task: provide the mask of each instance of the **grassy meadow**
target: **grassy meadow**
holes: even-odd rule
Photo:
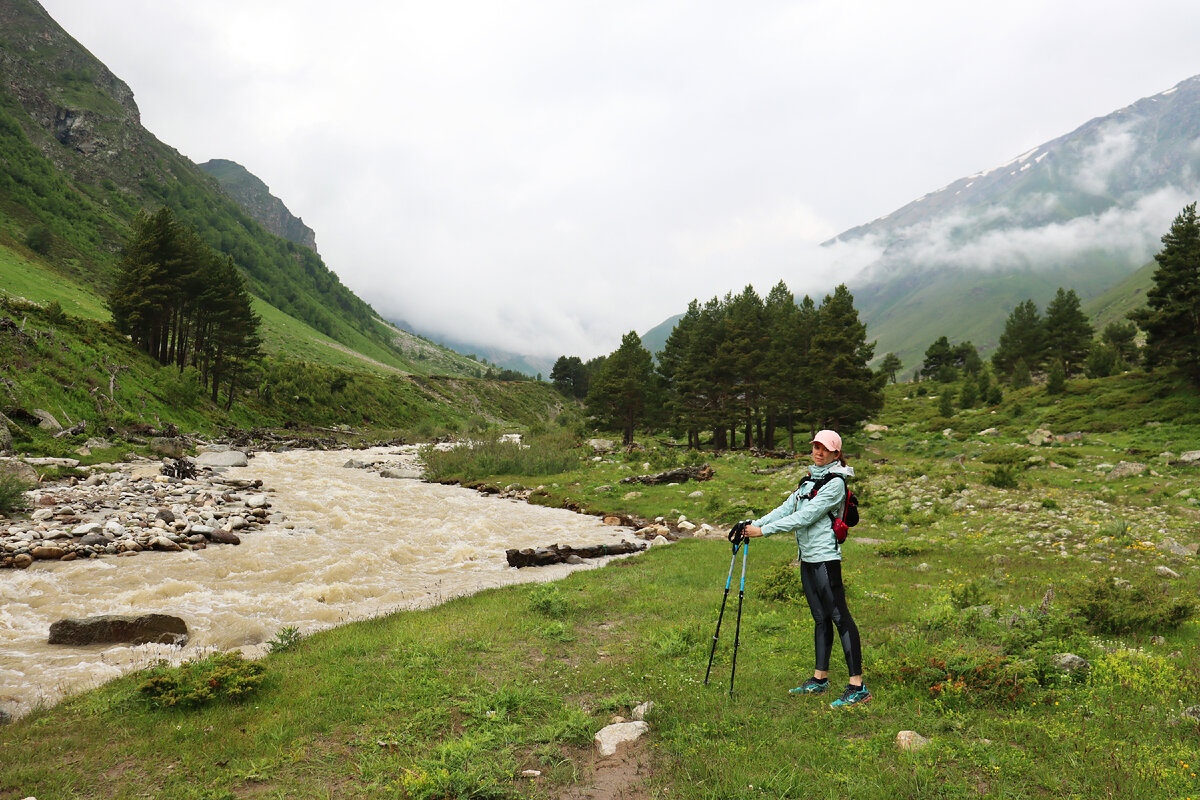
[[[736,578],[708,686],[702,684],[731,553],[724,539],[688,539],[555,582],[504,588],[299,638],[283,630],[257,676],[196,670],[187,678],[134,674],[0,728],[0,798],[556,798],[589,796],[648,798],[1200,798],[1200,627],[1194,605],[1200,590],[1200,464],[1181,464],[1180,454],[1200,447],[1200,399],[1189,388],[1130,376],[1072,383],[1060,397],[1036,387],[1009,394],[1001,406],[939,416],[936,384],[890,386],[881,431],[848,439],[863,519],[844,548],[848,602],[861,631],[870,704],[842,711],[828,707],[837,694],[789,697],[812,667],[812,622],[798,585],[790,536],[750,544],[734,694],[728,694],[736,607]],[[541,433],[527,454],[492,441],[473,459],[432,465],[439,479],[530,486],[535,502],[726,526],[777,504],[804,473],[804,461],[757,458],[745,453],[691,454],[644,440],[645,450],[599,457],[564,434]],[[636,748],[651,767],[590,796],[598,766],[590,741],[596,730],[652,700],[651,731]],[[672,486],[622,485],[621,478],[700,460],[715,468],[713,481]],[[930,741],[918,751],[897,748],[897,733],[912,730]],[[1091,666],[1069,675],[1056,665],[1062,653],[1074,653]],[[845,665],[835,644],[830,686],[844,684]]]

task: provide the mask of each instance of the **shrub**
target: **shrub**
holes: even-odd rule
[[[510,754],[497,753],[491,736],[487,734],[467,734],[460,738],[444,742],[436,750],[431,758],[404,770],[399,782],[407,798],[414,800],[440,800],[444,798],[480,799],[508,797],[512,774],[516,770]]]
[[[946,707],[963,706],[997,706],[1014,701],[1026,692],[1033,683],[1026,666],[985,648],[969,649],[958,646],[953,642],[947,642],[928,650],[912,647],[905,650],[887,670],[898,683],[915,687],[923,691]]]
[[[151,706],[163,708],[175,707],[192,708],[218,701],[240,701],[255,691],[262,682],[265,670],[261,664],[245,660],[239,652],[214,653],[206,658],[188,662],[173,668],[164,661],[149,669],[139,691]]]
[[[24,494],[29,488],[16,474],[2,474],[0,478],[0,514],[9,516],[22,511],[28,507]]]
[[[566,616],[572,608],[569,600],[563,596],[559,588],[553,584],[540,584],[531,591],[529,605],[530,609],[536,613],[555,619],[559,619]]]
[[[580,460],[571,435],[559,432],[531,440],[527,446],[514,442],[502,441],[493,430],[483,440],[445,450],[428,447],[421,448],[421,457],[425,467],[425,477],[433,482],[451,479],[466,480],[478,480],[499,475],[513,475],[538,476],[558,474],[574,468]]]
[[[761,594],[765,599],[781,602],[795,602],[804,598],[803,588],[800,580],[789,562],[775,564],[764,573]]]
[[[277,631],[275,637],[267,644],[268,652],[272,653],[281,652],[293,649],[301,641],[302,637],[299,629],[294,626],[285,626]]]
[[[880,557],[887,558],[902,556],[911,556],[924,554],[930,549],[927,545],[904,541],[898,541],[894,542],[886,542],[876,547],[876,552]]]
[[[1135,584],[1114,577],[1103,580],[1092,581],[1075,586],[1067,591],[1067,601],[1073,611],[1086,620],[1095,632],[1114,634],[1157,632],[1173,630],[1195,615],[1196,603],[1190,599],[1172,597],[1168,587],[1156,587],[1146,583]]]
[[[964,609],[986,603],[988,598],[986,594],[976,581],[970,581],[966,583],[951,587],[949,593],[950,602],[956,609]]]
[[[1016,476],[1016,470],[1014,466],[1008,465],[1000,465],[984,479],[985,483],[996,488],[1005,489],[1014,489],[1019,488],[1019,482]]]

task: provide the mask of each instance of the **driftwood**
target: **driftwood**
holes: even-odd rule
[[[61,438],[69,436],[73,436],[84,433],[87,429],[88,423],[84,421],[54,434],[52,438]]]
[[[710,480],[714,474],[714,470],[706,464],[700,467],[689,467],[675,469],[652,475],[635,476],[621,479],[620,483],[624,484],[637,483],[652,485],[667,483],[682,483],[689,480],[704,481]]]
[[[542,566],[566,562],[574,557],[580,559],[634,553],[645,549],[647,544],[621,541],[613,544],[605,544],[576,547],[554,544],[546,547],[505,550],[508,564],[513,567]]]

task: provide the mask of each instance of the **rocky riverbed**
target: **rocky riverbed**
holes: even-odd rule
[[[199,467],[194,477],[181,478],[163,474],[164,462],[143,461],[114,465],[96,465],[88,478],[41,487],[25,494],[33,509],[27,519],[8,520],[0,532],[0,567],[27,568],[37,560],[69,561],[82,558],[125,557],[146,551],[200,550],[215,544],[240,544],[241,537],[271,524],[285,524],[284,516],[271,511],[272,489],[262,487],[261,481],[224,477],[222,467]]]

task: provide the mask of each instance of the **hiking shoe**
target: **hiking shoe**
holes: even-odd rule
[[[798,687],[789,690],[789,694],[797,695],[804,694],[814,694],[826,692],[828,685],[828,679],[822,680],[811,676],[805,683]]]
[[[830,704],[832,708],[836,708],[862,704],[870,701],[872,696],[865,685],[861,686],[848,685],[840,698]]]

